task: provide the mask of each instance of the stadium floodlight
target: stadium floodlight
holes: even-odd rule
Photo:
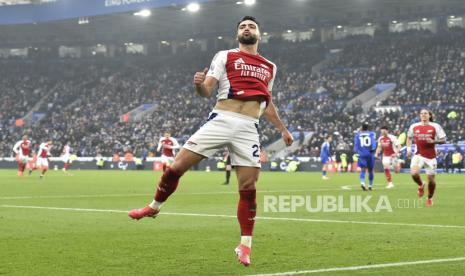
[[[395,20],[392,21],[393,24],[397,24],[398,22]]]
[[[342,29],[342,26],[341,25],[337,25],[336,29],[337,28],[338,29]]]
[[[292,30],[288,29],[287,32],[288,33],[292,33]]]
[[[268,32],[264,32],[263,35],[266,36],[268,35]]]
[[[224,38],[221,36],[216,37],[220,40]]]
[[[456,17],[454,15],[450,15],[449,17],[450,19],[454,19]]]
[[[197,3],[194,2],[189,4],[186,7],[186,9],[190,12],[195,12],[199,11],[200,7],[201,6]]]
[[[244,0],[244,4],[250,6],[255,4],[256,2],[256,0]]]
[[[237,5],[241,5],[245,3],[241,1],[237,1],[236,3]]]
[[[148,9],[144,9],[142,10],[133,14],[136,16],[145,17],[149,17],[151,15],[151,11]]]
[[[422,18],[423,23],[424,22],[428,21],[428,19],[426,18]]]
[[[370,22],[366,23],[367,26],[371,26],[374,25]]]
[[[193,39],[195,38],[191,38],[187,41],[192,42],[196,41]]]

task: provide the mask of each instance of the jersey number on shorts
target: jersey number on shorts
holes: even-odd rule
[[[360,143],[362,147],[367,147],[371,146],[371,141],[370,137],[366,136],[360,136],[359,139],[360,139]]]
[[[259,157],[259,146],[255,144],[251,147],[256,150],[254,151],[253,152],[253,157]]]

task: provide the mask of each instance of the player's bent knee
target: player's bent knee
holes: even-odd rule
[[[188,170],[194,165],[198,163],[203,159],[204,159],[204,156],[198,154],[191,151],[185,149],[181,149],[181,150],[170,167],[177,172],[181,174],[183,174]]]
[[[239,178],[239,190],[255,190],[256,188],[256,184],[257,180],[258,180],[256,176],[247,176],[249,177]]]
[[[419,175],[420,171],[421,170],[417,167],[411,167],[411,173],[412,177],[414,175]]]
[[[247,180],[242,182],[243,183],[239,183],[239,190],[255,190],[256,188],[256,181],[252,179],[251,180]]]

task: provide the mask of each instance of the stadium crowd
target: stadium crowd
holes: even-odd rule
[[[215,51],[192,50],[179,55],[140,56],[115,58],[71,59],[60,59],[37,62],[33,60],[13,60],[0,62],[0,100],[0,156],[12,156],[12,145],[26,132],[36,145],[51,138],[55,143],[52,153],[58,156],[64,142],[70,142],[76,154],[80,156],[110,155],[130,151],[137,155],[146,152],[154,153],[158,139],[167,129],[182,143],[204,122],[216,99],[204,99],[195,94],[192,88],[192,75],[208,65]],[[326,63],[317,70],[312,71],[312,67],[322,61],[331,46],[313,41],[290,42],[279,39],[272,39],[261,47],[261,54],[278,64],[278,73],[273,90],[273,99],[284,121],[292,131],[310,131],[314,133],[309,142],[296,151],[295,155],[319,156],[319,148],[326,134],[333,134],[338,148],[350,150],[353,135],[362,122],[368,122],[373,126],[387,125],[397,134],[403,132],[417,117],[416,110],[427,105],[436,113],[438,122],[444,125],[449,141],[456,142],[465,140],[465,101],[464,97],[465,79],[465,30],[454,29],[438,35],[422,31],[377,36],[369,39],[339,41],[337,46],[342,49],[336,58]],[[402,111],[380,112],[373,109],[364,114],[360,103],[347,110],[346,102],[377,83],[395,83],[397,87],[392,95],[376,106],[400,106]],[[141,121],[133,122],[120,122],[120,116],[146,103],[155,103],[155,110]],[[266,145],[278,139],[280,134],[264,119],[261,124],[262,144]],[[28,113],[37,104],[35,112],[43,114],[43,118],[32,124],[21,127],[15,125],[15,121]],[[455,111],[455,117],[448,116]]]
[[[301,155],[319,156],[319,148],[324,140],[325,134],[336,134],[335,144],[348,144],[348,148],[352,148],[352,139],[355,132],[362,122],[366,122],[375,128],[386,124],[395,135],[406,131],[409,125],[418,120],[418,110],[425,107],[430,109],[435,113],[436,119],[443,127],[448,135],[448,142],[455,143],[465,140],[465,100],[463,96],[465,92],[465,75],[464,71],[465,55],[465,31],[461,29],[453,29],[439,35],[424,31],[409,32],[402,34],[395,34],[362,42],[355,42],[346,46],[342,55],[332,66],[338,66],[339,70],[368,70],[372,72],[373,81],[369,85],[376,83],[395,83],[397,86],[394,92],[386,99],[376,104],[368,113],[364,113],[359,105],[347,110],[344,105],[336,105],[338,96],[333,93],[328,96],[321,97],[318,101],[302,98],[298,99],[300,106],[295,113],[296,118],[303,114],[297,111],[305,107],[311,107],[306,112],[311,112],[319,108],[324,109],[328,102],[330,107],[325,109],[323,113],[307,118],[304,122],[314,122],[317,126],[305,128],[316,132],[307,146],[300,149],[294,154]],[[383,112],[375,110],[380,106],[398,106],[401,108]],[[323,123],[314,119],[319,116],[324,116]]]

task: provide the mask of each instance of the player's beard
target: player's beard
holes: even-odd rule
[[[252,45],[256,44],[258,39],[257,36],[258,35],[250,34],[247,36],[243,35],[239,35],[238,37],[238,41],[242,44],[248,45]]]

